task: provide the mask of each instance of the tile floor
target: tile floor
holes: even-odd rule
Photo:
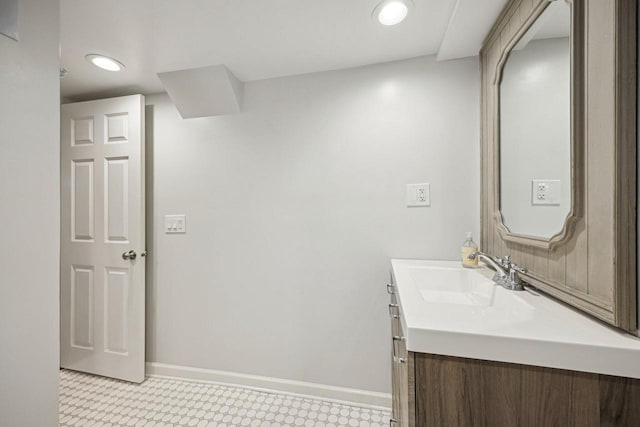
[[[178,426],[218,427],[237,426],[257,426],[282,427],[286,426],[329,427],[345,426],[360,427],[380,427],[389,425],[389,412],[313,399],[213,384],[161,378],[148,378],[144,383],[137,385],[111,379],[70,371],[62,370],[60,374],[60,427],[75,426],[136,426],[155,427]]]

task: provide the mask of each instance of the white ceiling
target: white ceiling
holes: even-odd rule
[[[247,81],[352,67],[437,53],[446,58],[469,56],[477,54],[480,44],[507,0],[414,0],[414,6],[406,20],[397,26],[385,27],[372,20],[371,15],[378,0],[66,0],[61,0],[61,66],[69,71],[61,83],[62,95],[73,100],[133,93],[147,94],[165,91],[156,73],[206,66],[224,64],[242,81]],[[83,59],[87,53],[99,53],[114,57],[128,66],[123,72],[115,73],[98,69]],[[444,46],[443,39],[455,48]]]
[[[446,33],[445,33],[437,56],[438,60],[446,60],[475,55],[479,52],[485,37],[495,21],[506,4],[508,0],[458,0],[455,9],[452,14]]]
[[[552,3],[546,8],[542,14],[532,26],[531,30],[535,31],[534,39],[562,38],[566,37],[570,37],[571,29],[571,5],[561,1],[557,1]],[[537,26],[538,22],[540,22],[540,26]]]
[[[570,37],[571,27],[571,6],[562,1],[556,1],[549,4],[546,8],[520,39],[513,50],[520,50],[525,48],[531,40],[536,40],[558,38],[566,38]]]

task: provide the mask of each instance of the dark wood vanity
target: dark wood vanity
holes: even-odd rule
[[[410,427],[552,427],[627,427],[640,426],[640,380],[614,376],[509,363],[413,352],[407,350],[404,332],[399,312],[391,312],[392,350],[392,415],[391,426]],[[397,294],[391,294],[391,304],[398,304]]]
[[[640,426],[640,380],[589,373],[420,353],[406,352],[406,363],[394,362],[393,375],[394,393],[393,406],[398,426],[438,426],[535,427],[552,426],[567,427]]]

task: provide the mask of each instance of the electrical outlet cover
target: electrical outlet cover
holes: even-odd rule
[[[531,187],[531,201],[532,205],[541,205],[558,206],[560,205],[561,191],[561,184],[560,180],[555,180],[533,179]]]
[[[430,183],[423,183],[419,184],[407,184],[407,207],[427,207],[431,205],[430,187]]]

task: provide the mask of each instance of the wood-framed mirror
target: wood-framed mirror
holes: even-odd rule
[[[501,100],[501,83],[518,75],[518,68],[509,70],[511,59],[526,56],[524,51],[541,43],[528,31],[542,25],[549,7],[566,6],[565,0],[509,0],[484,42],[480,53],[481,73],[481,230],[480,245],[483,251],[499,257],[511,254],[512,261],[528,270],[522,278],[541,291],[614,326],[638,333],[638,307],[636,273],[637,123],[637,0],[572,0],[571,5],[570,56],[571,66],[569,95],[565,85],[563,98],[558,93],[545,96],[556,100],[557,105],[542,104],[542,118],[511,129],[501,128],[501,108],[510,100]],[[520,183],[516,193],[532,210],[533,181],[571,181],[571,187],[565,186],[571,197],[571,205],[561,212],[560,218],[545,230],[530,227],[539,215],[520,223],[501,198],[501,189],[505,189],[505,179]],[[523,148],[517,144],[542,128],[549,127],[548,115],[556,119],[564,113],[554,107],[565,105],[570,98],[570,127],[562,126],[565,143],[569,132],[569,145],[541,149],[545,151],[561,148],[564,153],[562,174],[552,175],[553,170],[528,171],[523,179],[501,173],[501,164],[508,160],[518,173],[534,155],[526,149],[544,147],[540,140],[552,139],[548,134],[532,139]],[[521,113],[519,102],[538,91],[534,86],[516,89],[517,95],[509,108],[510,112]],[[501,151],[505,133],[511,153]],[[550,67],[548,56],[537,55],[538,59]],[[566,48],[555,47],[564,53],[565,71],[567,66]],[[540,213],[550,206],[535,208]],[[520,120],[527,120],[529,115],[521,114]],[[566,169],[568,154],[570,169]],[[559,83],[555,81],[542,86]]]
[[[567,241],[582,213],[582,196],[583,174],[582,154],[584,119],[584,29],[585,19],[583,2],[568,0],[547,0],[541,2],[505,47],[496,68],[494,86],[497,111],[495,116],[496,135],[494,153],[498,167],[495,171],[495,202],[493,216],[498,231],[506,241],[548,249]]]

